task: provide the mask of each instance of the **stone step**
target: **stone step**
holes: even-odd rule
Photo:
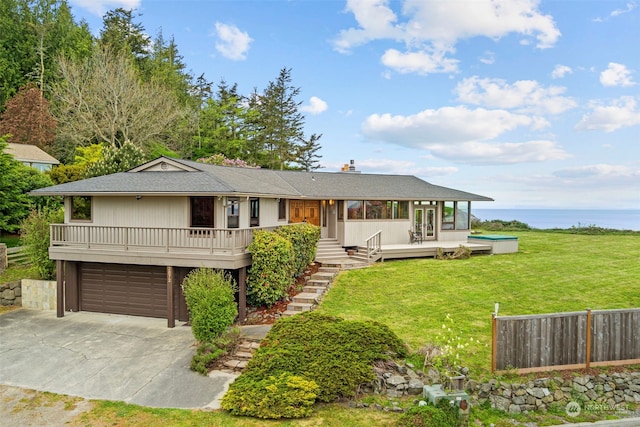
[[[302,311],[290,310],[288,309],[281,313],[282,318],[283,317],[289,317],[298,314],[302,313]]]
[[[318,272],[314,274],[311,277],[312,280],[325,280],[332,281],[336,274],[332,273],[322,272]]]
[[[306,311],[311,311],[313,307],[317,304],[307,303],[296,302],[292,302],[287,305],[287,311],[291,310],[299,312]]]
[[[322,295],[323,294],[327,291],[328,287],[326,286],[317,286],[307,285],[303,288],[302,292]]]
[[[260,344],[259,342],[253,341],[244,341],[238,344],[238,350],[243,351],[254,351],[259,348]]]
[[[234,358],[240,360],[248,360],[252,358],[253,354],[253,352],[236,351],[233,355]]]
[[[336,275],[339,273],[340,269],[337,267],[327,267],[321,266],[323,267],[319,267],[318,272],[327,273],[332,273]]]
[[[317,304],[319,299],[320,295],[316,293],[312,293],[302,292],[292,297],[292,301],[295,303],[300,303]]]
[[[224,364],[225,367],[236,370],[241,370],[245,368],[247,364],[247,360],[243,360],[231,359],[232,360],[225,361]]]
[[[309,286],[320,286],[327,287],[329,286],[331,282],[330,280],[310,279],[306,281],[306,285]]]

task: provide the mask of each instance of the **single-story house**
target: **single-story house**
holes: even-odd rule
[[[11,143],[8,143],[5,151],[13,156],[18,161],[28,166],[35,168],[42,172],[49,170],[54,166],[59,164],[59,161],[35,145]]]
[[[399,175],[365,174],[353,170],[341,172],[304,172],[218,166],[161,156],[129,171],[67,183],[33,191],[34,195],[64,196],[65,223],[51,225],[50,258],[57,261],[58,283],[58,317],[66,311],[83,310],[167,318],[170,327],[176,320],[187,321],[188,315],[179,284],[191,270],[202,266],[229,270],[235,277],[241,289],[239,300],[242,319],[245,308],[244,292],[247,269],[251,264],[251,255],[246,250],[255,229],[305,221],[320,226],[322,239],[334,241],[340,247],[360,247],[375,260],[384,245],[408,244],[410,231],[420,233],[421,239],[443,242],[465,241],[470,231],[471,201],[492,201],[492,198],[434,185],[413,176]]]

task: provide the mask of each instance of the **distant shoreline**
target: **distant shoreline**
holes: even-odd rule
[[[568,229],[576,227],[586,227],[593,226],[611,229],[640,231],[640,210],[621,210],[567,209],[478,209],[472,208],[472,214],[482,221],[499,220],[507,221],[516,220],[526,224],[533,228],[540,229]]]

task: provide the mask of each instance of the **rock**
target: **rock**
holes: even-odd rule
[[[511,404],[510,406],[509,404],[508,412],[516,414],[517,413],[521,413],[521,409],[519,405]]]
[[[587,376],[582,376],[580,377],[575,377],[573,380],[573,382],[578,384],[584,386],[590,381],[590,378]]]
[[[545,394],[542,389],[535,387],[537,388],[531,388],[526,390],[527,393],[533,396],[538,399],[542,399],[545,395]]]
[[[505,412],[508,411],[510,403],[509,399],[499,396],[495,396],[491,395],[489,399],[493,408],[501,410]]]
[[[396,387],[402,384],[406,384],[407,382],[404,376],[398,375],[393,375],[386,379],[387,386]]]
[[[411,379],[408,384],[407,389],[408,394],[413,395],[418,395],[422,393],[423,391],[423,387],[424,385],[422,381],[418,379]]]

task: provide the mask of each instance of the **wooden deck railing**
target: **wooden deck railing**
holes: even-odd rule
[[[257,229],[272,229],[276,227],[269,227],[241,229],[198,228],[129,227],[65,224],[51,224],[51,246],[78,247],[89,249],[104,249],[128,251],[170,252],[191,253],[225,253],[234,255],[244,253],[253,239],[253,232]]]

